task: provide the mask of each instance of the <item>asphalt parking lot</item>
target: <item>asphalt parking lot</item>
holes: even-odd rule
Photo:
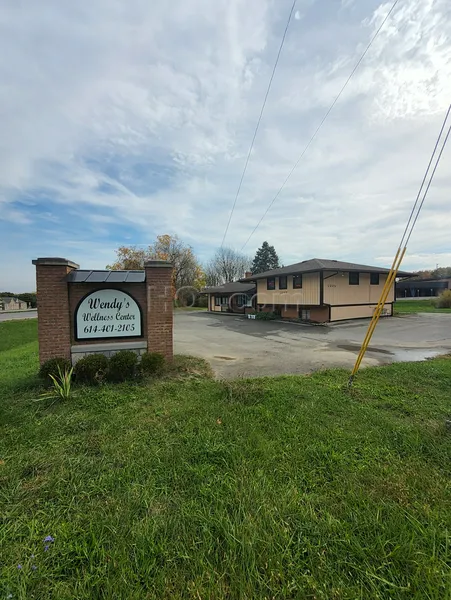
[[[14,320],[22,319],[37,318],[37,309],[32,309],[27,311],[22,311],[8,312],[0,313],[0,322]]]
[[[174,341],[176,353],[193,355],[207,359],[211,364],[217,376],[225,378],[262,376],[295,373],[308,373],[320,369],[334,367],[352,368],[368,326],[368,320],[333,324],[328,326],[315,326],[289,323],[251,320],[235,315],[227,315],[204,312],[180,312],[175,315]],[[451,352],[451,314],[422,313],[414,315],[381,319],[362,366],[386,364],[391,362],[420,360]]]

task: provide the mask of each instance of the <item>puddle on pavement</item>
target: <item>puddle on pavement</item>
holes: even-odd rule
[[[342,345],[337,345],[338,348],[354,352],[359,352],[361,346],[359,345],[353,345],[349,344],[349,345],[344,344]],[[384,354],[387,355],[393,355],[393,352],[389,351],[389,350],[373,347],[369,346],[371,347],[368,347],[367,352]]]
[[[384,349],[373,347],[369,347],[367,351],[369,353],[377,353],[393,357],[393,362],[414,362],[426,360],[444,354],[445,350],[443,349],[422,349],[415,348],[411,349],[393,348],[391,351]],[[343,344],[336,346],[341,349],[358,353],[360,350],[360,345]]]
[[[445,351],[442,349],[437,350],[423,349],[399,349],[394,352],[394,360],[402,362],[414,362],[421,361],[435,357],[444,354]]]
[[[229,361],[236,360],[235,357],[221,356],[217,356],[212,357],[218,359],[225,360]]]

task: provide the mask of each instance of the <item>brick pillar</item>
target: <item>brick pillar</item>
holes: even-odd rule
[[[173,294],[172,279],[173,267],[171,263],[159,260],[153,260],[145,263],[146,290],[147,300],[147,344],[149,352],[159,352],[163,354],[167,360],[172,360],[173,356]]]
[[[39,358],[41,364],[50,358],[59,357],[71,358],[71,331],[68,286],[66,279],[68,274],[80,266],[64,258],[39,258],[31,262],[36,266],[38,324]]]

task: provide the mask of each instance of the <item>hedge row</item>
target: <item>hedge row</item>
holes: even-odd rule
[[[79,359],[74,368],[74,377],[76,381],[90,385],[96,385],[104,381],[119,382],[131,380],[144,375],[157,375],[163,371],[165,364],[165,358],[161,353],[144,352],[139,362],[137,353],[130,350],[121,350],[109,358],[102,354],[92,354]],[[42,364],[38,375],[43,379],[48,380],[50,375],[57,376],[60,372],[69,371],[71,367],[70,361],[65,358],[53,358]]]

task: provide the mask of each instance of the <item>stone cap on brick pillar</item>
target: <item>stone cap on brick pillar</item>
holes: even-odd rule
[[[75,269],[79,269],[79,265],[65,258],[55,257],[42,257],[44,258],[39,258],[32,260],[32,264],[38,266],[66,266]]]
[[[144,263],[144,267],[147,268],[163,267],[164,268],[173,268],[173,264],[171,262],[163,260],[149,260]]]

